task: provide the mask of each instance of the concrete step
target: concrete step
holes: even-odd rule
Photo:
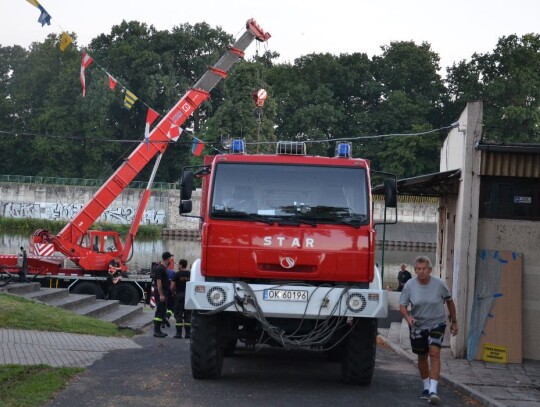
[[[85,294],[69,294],[67,297],[58,299],[51,301],[47,302],[49,305],[61,308],[67,310],[72,310],[78,307],[82,308],[86,305],[93,303],[96,301],[95,295]]]
[[[60,288],[41,288],[41,289],[22,294],[23,298],[32,299],[48,304],[49,302],[65,298],[67,298],[69,294],[69,290]]]
[[[78,314],[96,318],[100,318],[108,313],[116,311],[119,307],[119,301],[115,300],[95,300],[95,302],[78,307],[71,310]]]
[[[35,291],[39,291],[41,287],[39,283],[35,282],[31,283],[14,283],[12,282],[2,288],[4,291],[12,294],[21,296],[28,293]]]
[[[150,309],[145,309],[142,313],[135,317],[119,325],[119,327],[124,328],[131,329],[138,333],[142,333],[144,328],[149,325],[153,323],[155,311]]]
[[[401,348],[408,351],[411,349],[410,340],[410,333],[409,326],[406,320],[404,319],[403,319],[400,326],[400,333],[399,337],[400,343],[399,341]]]
[[[145,306],[141,305],[132,306],[126,305],[120,305],[119,301],[115,300],[97,300],[95,295],[79,294],[70,294],[67,289],[46,288],[42,288],[39,283],[15,283],[11,283],[0,289],[2,291],[31,300],[35,300],[46,304],[64,309],[78,314],[96,318],[113,323],[122,328],[132,329],[139,333],[154,320],[154,311],[149,309],[145,311]]]
[[[141,305],[134,306],[126,305],[119,305],[118,309],[101,316],[100,319],[109,322],[113,323],[119,326],[136,317],[143,314],[143,306]]]
[[[389,329],[387,339],[392,342],[396,344],[400,344],[400,340],[401,322],[392,322]]]

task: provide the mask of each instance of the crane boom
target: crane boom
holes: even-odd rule
[[[265,41],[270,38],[270,34],[261,29],[254,20],[250,19],[246,24],[246,30],[220,59],[214,66],[210,67],[188,92],[183,96],[150,133],[148,144],[144,141],[134,150],[128,158],[101,187],[84,207],[59,233],[54,239],[58,244],[58,249],[67,255],[71,255],[77,251],[74,247],[83,234],[88,231],[94,223],[157,153],[163,153],[171,142],[175,142],[181,134],[181,127],[192,113],[205,101],[209,98],[209,93],[217,84],[220,80],[226,77],[229,70],[244,54],[245,49],[256,39],[260,41]]]

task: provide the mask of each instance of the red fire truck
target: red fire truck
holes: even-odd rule
[[[343,379],[350,383],[366,385],[371,382],[375,362],[377,319],[387,317],[388,300],[375,261],[375,237],[370,180],[370,166],[367,160],[351,157],[351,145],[347,143],[337,145],[335,157],[307,156],[305,143],[279,141],[275,154],[246,154],[243,140],[233,140],[230,153],[205,158],[204,166],[184,168],[182,180],[180,214],[192,212],[191,194],[194,178],[202,178],[201,216],[201,257],[193,263],[186,291],[186,308],[193,310],[191,337],[191,366],[193,376],[198,379],[211,379],[221,376],[223,357],[232,355],[240,341],[250,348],[266,345],[325,352],[341,361]],[[386,206],[396,207],[395,177],[385,180]]]
[[[244,56],[244,51],[254,40],[265,41],[271,37],[251,18],[246,24],[246,30],[219,60],[216,65],[212,66],[163,118],[149,134],[148,140],[143,140],[138,146],[84,207],[57,235],[53,235],[46,230],[38,230],[31,237],[28,261],[28,276],[42,282],[42,284],[57,287],[69,287],[72,292],[84,294],[95,294],[99,299],[107,295],[107,274],[109,262],[115,257],[120,257],[123,272],[128,270],[127,263],[132,248],[133,241],[139,227],[145,208],[150,196],[152,183],[161,157],[171,142],[175,142],[181,134],[181,127],[192,113],[205,101],[210,97],[209,93],[221,79],[225,78],[231,67]],[[129,232],[123,245],[117,232],[94,230],[90,229],[98,218],[140,172],[157,155],[148,187],[143,193]],[[122,304],[138,304],[151,289],[151,279],[147,276],[139,276],[135,274],[126,274],[120,283],[115,286],[115,295]],[[21,267],[17,265],[18,255],[0,255],[0,274],[5,270],[17,272]]]

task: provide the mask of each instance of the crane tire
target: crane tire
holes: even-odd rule
[[[141,294],[133,284],[121,282],[115,287],[116,291],[115,299],[119,300],[120,304],[127,305],[138,305],[141,299]]]

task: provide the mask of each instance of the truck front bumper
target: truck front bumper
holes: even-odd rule
[[[185,305],[187,309],[203,311],[222,311],[248,313],[261,313],[266,317],[323,319],[333,316],[345,317],[386,318],[388,311],[388,294],[386,290],[356,288],[352,286],[313,286],[296,284],[280,285],[248,284],[241,282],[219,282],[191,281],[187,283]]]

